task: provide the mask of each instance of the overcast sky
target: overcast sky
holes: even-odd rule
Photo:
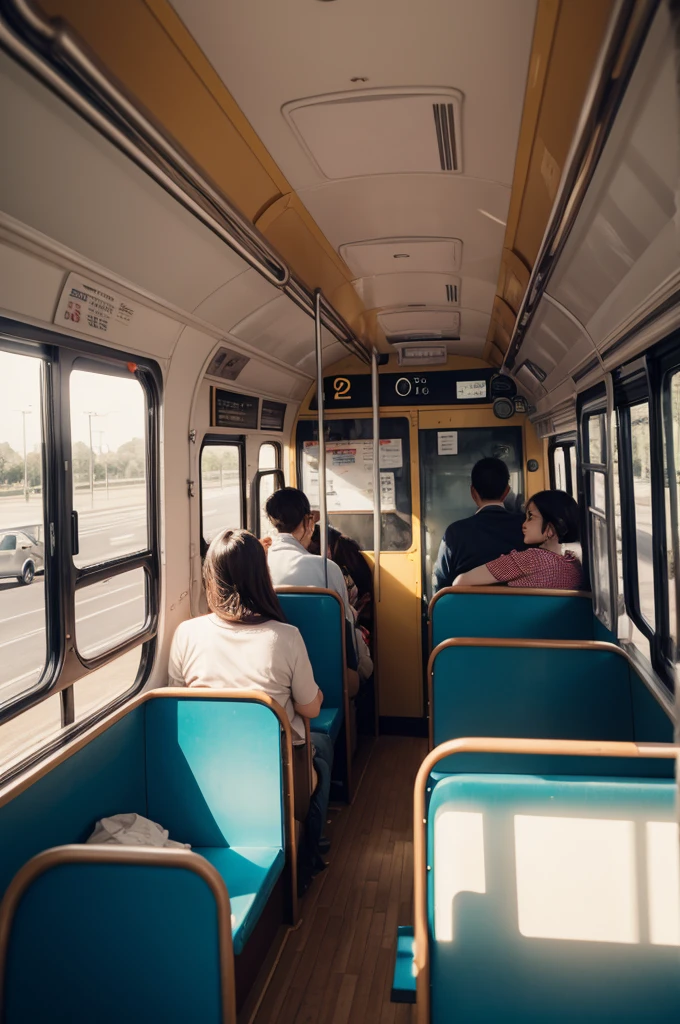
[[[71,377],[71,415],[73,440],[89,444],[88,419],[86,412],[97,412],[97,416],[92,418],[93,445],[96,451],[104,444],[113,452],[123,443],[135,437],[143,437],[145,420],[143,392],[139,383],[134,378],[126,379],[76,370]],[[31,452],[40,441],[40,360],[33,358],[0,351],[0,442],[7,441],[20,455],[23,451],[22,410],[32,410],[26,417],[26,436],[27,450]]]

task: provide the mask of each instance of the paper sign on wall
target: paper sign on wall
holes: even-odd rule
[[[381,439],[379,443],[380,447],[380,455],[379,459],[380,469],[397,469],[402,468],[403,464],[402,447],[402,441],[400,437],[395,439]]]
[[[373,512],[373,442],[368,440],[326,442],[326,480],[327,508],[329,512]],[[303,488],[313,508],[318,508],[319,502],[318,458],[318,444],[314,441],[305,441],[303,445]],[[394,511],[396,507],[394,472],[381,472],[381,504],[384,511]],[[396,459],[396,455],[392,453],[389,458]]]
[[[380,508],[381,512],[396,511],[395,478],[394,473],[381,471],[380,476],[381,489],[380,498]]]
[[[136,310],[134,305],[128,299],[106,286],[100,285],[73,272],[68,276],[60,297],[54,317],[55,324],[95,337],[120,337],[121,329],[125,330],[132,321]]]
[[[458,442],[457,431],[438,431],[437,436],[437,453],[439,456],[448,455],[454,455],[458,454]]]
[[[467,400],[476,399],[483,402],[487,400],[487,380],[479,380],[477,381],[458,381],[456,384],[456,398],[459,400]]]

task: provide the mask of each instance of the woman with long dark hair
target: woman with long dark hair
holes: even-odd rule
[[[580,560],[571,552],[562,550],[563,544],[579,542],[579,517],[577,502],[563,490],[547,490],[536,493],[527,504],[523,530],[525,549],[512,551],[460,575],[453,581],[453,586],[479,586],[504,583],[512,587],[530,587],[550,589],[582,589],[584,581]]]
[[[227,530],[212,541],[206,555],[203,571],[209,614],[184,621],[178,627],[173,638],[169,662],[169,685],[262,690],[283,706],[291,725],[294,746],[305,744],[305,728],[302,719],[314,719],[320,710],[324,697],[316,682],[304,642],[297,628],[286,622],[270,578],[265,551],[256,537],[245,530]],[[320,868],[317,852],[328,808],[333,747],[327,735],[311,732],[314,749],[314,764],[319,782],[310,801],[307,819],[307,835]]]

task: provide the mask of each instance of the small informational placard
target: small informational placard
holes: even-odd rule
[[[329,512],[373,512],[373,441],[369,440],[335,441],[326,443],[326,478],[327,508]],[[303,488],[313,508],[319,508],[318,445],[317,441],[305,441],[303,445]],[[381,501],[382,511],[396,511],[394,472],[381,472]]]
[[[231,381],[235,380],[249,361],[249,357],[243,355],[222,347],[218,351],[213,357],[206,371],[207,375]]]
[[[380,447],[380,458],[379,456],[380,469],[397,469],[402,468],[403,464],[402,447],[402,441],[400,437],[395,439],[381,439],[379,443]]]
[[[487,401],[487,380],[474,380],[472,381],[456,381],[456,398],[459,400],[467,400],[476,399],[480,401]]]
[[[258,423],[259,399],[255,397],[236,393],[217,388],[212,388],[211,417],[211,425],[219,427],[234,427],[242,429],[257,429]]]
[[[458,435],[457,431],[438,431],[437,436],[437,454],[441,456],[458,454]]]
[[[61,294],[53,320],[54,324],[97,338],[107,337],[120,338],[122,328],[124,333],[133,320],[136,310],[135,305],[128,299],[105,286],[96,284],[80,275],[72,273],[68,277]]]
[[[381,471],[380,476],[381,490],[380,497],[381,512],[396,511],[395,480],[394,473]]]
[[[279,431],[283,431],[286,408],[286,404],[263,399],[261,411],[260,429],[264,430]]]

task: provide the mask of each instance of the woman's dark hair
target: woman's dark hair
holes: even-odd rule
[[[282,622],[286,621],[271,581],[265,551],[259,540],[246,530],[227,530],[213,539],[206,554],[203,570],[207,601],[211,611],[222,618],[234,620],[246,620],[256,615]]]
[[[350,576],[356,585],[359,596],[368,593],[372,595],[373,591],[373,581],[371,569],[365,559],[357,542],[329,525],[328,530],[328,542],[331,560]],[[318,523],[313,532],[308,551],[313,554],[320,555],[320,529]]]
[[[356,585],[360,597],[367,593],[373,595],[373,582],[371,569],[365,559],[357,542],[335,530],[329,531],[329,542],[332,560],[342,568],[352,579]]]
[[[267,500],[265,506],[265,511],[273,526],[281,533],[292,533],[300,524],[305,517],[311,513],[309,500],[302,490],[291,487],[283,487],[273,493]]]
[[[533,495],[526,504],[533,503],[542,517],[544,531],[548,524],[552,525],[560,543],[578,543],[580,532],[579,511],[577,503],[569,494],[561,490],[544,490]]]

